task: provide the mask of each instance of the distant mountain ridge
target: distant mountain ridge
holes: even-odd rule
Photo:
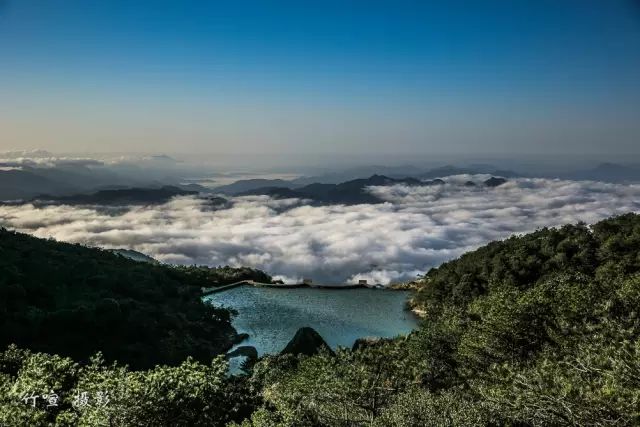
[[[365,190],[371,186],[384,186],[397,185],[401,184],[411,186],[424,186],[443,185],[444,181],[437,179],[430,181],[422,181],[418,179],[410,177],[397,179],[388,177],[383,175],[373,175],[368,178],[362,178],[344,182],[339,184],[332,184],[314,183],[300,188],[292,189],[284,187],[268,187],[256,189],[239,194],[240,196],[255,195],[267,195],[276,198],[293,198],[306,199],[325,204],[344,204],[348,205],[359,204],[372,204],[385,202],[383,200]]]
[[[83,166],[70,165],[57,167],[32,167],[28,166],[10,167],[6,170],[0,169],[0,200],[24,200],[33,198],[43,194],[54,196],[65,196],[94,191],[110,187],[121,187],[148,186],[154,185],[151,181],[136,180],[122,177],[105,170],[96,171]]]
[[[185,181],[185,177],[202,174],[203,171],[186,168],[178,169],[179,162],[166,156],[154,156],[136,161],[123,161],[108,163],[93,159],[57,158],[52,155],[45,159],[35,156],[28,158],[3,158],[0,152],[0,201],[8,201],[27,200],[43,194],[54,196],[72,196],[76,194],[96,192],[101,190],[117,188],[157,188],[164,185],[173,185],[184,189],[208,192],[207,188],[194,184],[181,185]]]
[[[215,172],[202,167],[193,169],[179,161],[165,155],[153,156],[144,159],[109,163],[93,159],[55,158],[54,154],[45,152],[17,152],[0,154],[0,201],[29,200],[44,194],[57,197],[95,192],[107,189],[134,188],[155,188],[165,185],[172,185],[183,189],[205,193],[213,191],[229,195],[233,195],[271,188],[298,190],[313,184],[339,184],[378,174],[393,179],[403,179],[407,177],[425,180],[454,175],[472,175],[483,174],[505,178],[526,177],[557,178],[571,180],[590,180],[617,183],[640,183],[640,164],[628,163],[603,163],[590,167],[570,169],[565,171],[538,171],[524,165],[528,173],[510,170],[488,164],[446,165],[438,167],[394,166],[373,165],[356,167],[290,179],[247,179],[215,187],[207,187],[195,184],[181,185],[195,177],[216,176]],[[283,189],[273,191],[283,193]]]
[[[36,197],[36,200],[45,201],[63,204],[77,205],[81,204],[100,205],[124,205],[147,204],[160,204],[165,203],[175,196],[180,196],[197,195],[198,191],[185,190],[175,186],[164,186],[160,188],[138,188],[116,189],[103,190],[90,194],[81,194],[70,196],[55,197],[44,195]]]
[[[12,200],[28,198],[44,193],[59,194],[65,192],[80,191],[79,187],[42,176],[27,170],[13,169],[9,170],[0,170],[0,200]]]
[[[358,180],[365,176],[380,176],[401,181],[410,178],[420,180],[441,178],[446,176],[467,174],[472,175],[484,174],[508,178],[521,177],[525,175],[513,171],[501,170],[490,165],[474,165],[467,167],[458,167],[450,165],[426,170],[410,166],[392,167],[376,166],[357,168],[340,173],[331,173],[315,176],[305,176],[291,180],[275,179],[253,179],[239,180],[231,184],[214,187],[213,191],[230,195],[244,195],[256,192],[260,193],[268,189],[280,189],[285,188],[298,191],[311,185],[324,184],[331,184],[336,185]]]
[[[368,191],[368,187],[400,185],[415,187],[444,185],[445,181],[439,178],[431,179],[420,179],[413,177],[394,178],[383,175],[375,174],[367,178],[359,178],[335,184],[317,182],[300,187],[290,188],[290,181],[278,180],[265,180],[261,179],[244,181],[229,189],[251,188],[252,189],[233,194],[239,196],[266,195],[277,199],[292,198],[308,200],[320,204],[342,204],[346,205],[383,203],[384,200]],[[176,186],[167,185],[159,187],[129,187],[116,185],[91,193],[78,193],[70,195],[45,194],[41,193],[28,199],[20,199],[12,203],[54,204],[119,206],[164,204],[175,196],[196,196],[208,193],[209,207],[216,209],[230,205],[225,198],[212,196],[210,192],[202,193],[200,185],[188,184]],[[505,183],[505,178],[493,176],[482,183],[488,187],[496,187]],[[34,190],[41,186],[47,188],[47,181],[37,176],[31,176]],[[252,188],[255,184],[272,183],[275,182],[282,185],[269,185],[256,188]],[[468,180],[464,185],[469,187],[478,185]],[[24,181],[21,171],[7,171],[18,173]]]
[[[298,186],[293,183],[294,182],[281,179],[270,179],[259,178],[255,179],[251,179],[239,180],[230,184],[220,186],[215,188],[215,191],[226,194],[236,194],[250,191],[262,188],[272,187],[276,188],[294,188]]]

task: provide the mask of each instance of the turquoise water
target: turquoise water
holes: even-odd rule
[[[417,327],[418,321],[414,314],[404,308],[408,295],[408,291],[399,291],[368,289],[363,288],[339,290],[306,288],[286,289],[261,288],[249,286],[243,286],[211,295],[204,299],[214,304],[232,308],[239,313],[232,323],[239,332],[249,333],[250,337],[241,344],[254,346],[260,355],[277,353],[282,350],[300,327],[309,326],[316,330],[333,349],[339,346],[351,347],[356,339],[362,337],[392,337],[402,334],[406,334]]]

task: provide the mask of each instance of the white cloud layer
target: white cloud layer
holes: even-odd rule
[[[236,198],[230,209],[210,210],[205,201],[195,198],[177,198],[162,206],[132,208],[121,214],[98,208],[61,206],[37,207],[30,205],[0,207],[0,225],[38,236],[110,248],[129,248],[140,251],[167,263],[248,266],[256,267],[291,280],[310,277],[316,282],[335,283],[352,282],[362,278],[373,282],[386,283],[410,279],[434,266],[493,240],[505,238],[512,234],[532,231],[538,228],[582,221],[592,223],[611,215],[640,210],[640,185],[626,185],[541,179],[516,179],[496,188],[466,187],[459,184],[469,179],[479,180],[484,177],[457,176],[448,178],[445,186],[417,187],[373,187],[369,190],[388,202],[383,204],[348,206],[304,206],[296,199],[276,200],[263,196]]]

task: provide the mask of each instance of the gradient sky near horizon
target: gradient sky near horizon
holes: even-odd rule
[[[310,161],[325,156],[366,156],[383,159],[436,155],[505,154],[516,156],[578,153],[606,157],[640,156],[640,4],[633,0],[393,1],[253,1],[215,2],[193,1],[76,1],[0,0],[0,150],[39,149],[62,152],[140,152],[195,153],[225,157],[271,154]]]

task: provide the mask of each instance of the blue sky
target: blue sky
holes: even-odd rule
[[[270,153],[307,158],[319,155],[380,156],[472,155],[478,153],[525,155],[539,152],[640,155],[640,4],[632,0],[442,1],[236,1],[232,2],[160,1],[72,1],[0,0],[0,127],[0,150],[42,148],[57,151],[141,151],[194,152],[233,157],[246,152]]]

